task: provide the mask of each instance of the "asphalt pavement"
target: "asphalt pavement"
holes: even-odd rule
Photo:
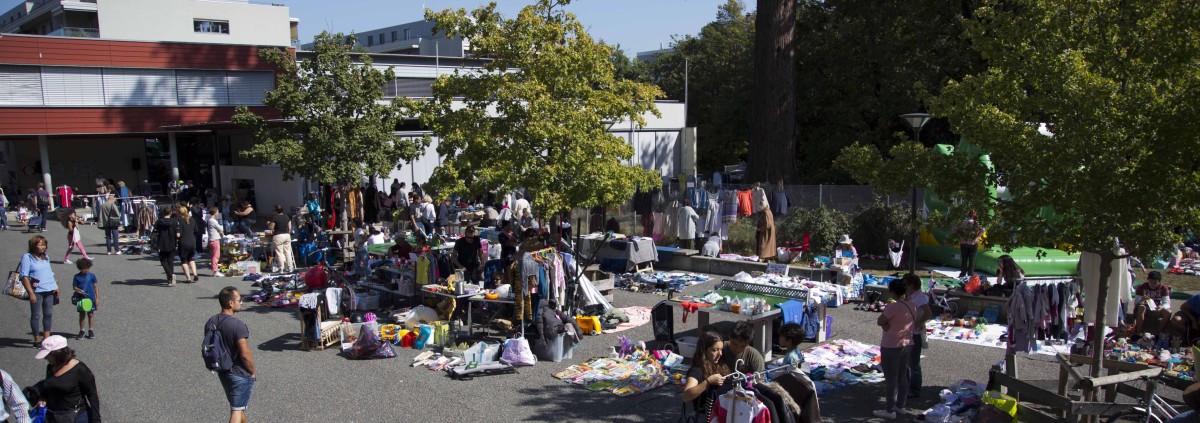
[[[354,422],[396,421],[401,422],[534,421],[675,422],[681,414],[680,387],[668,386],[637,396],[624,398],[574,387],[553,378],[551,374],[595,356],[605,356],[620,334],[638,340],[653,340],[650,324],[616,334],[587,337],[570,359],[559,363],[544,362],[508,375],[484,376],[465,381],[451,380],[443,373],[408,366],[418,351],[399,349],[397,359],[350,361],[334,350],[305,352],[299,350],[299,320],[293,308],[274,309],[248,302],[239,317],[248,324],[259,374],[248,412],[251,421]],[[156,259],[146,256],[104,255],[102,231],[93,226],[82,227],[83,241],[96,264],[93,271],[99,278],[97,339],[73,340],[78,328],[77,314],[67,300],[55,308],[54,332],[68,337],[70,345],[97,376],[103,417],[109,422],[210,422],[227,420],[228,407],[216,376],[204,368],[198,353],[204,321],[220,310],[215,295],[225,286],[236,286],[246,295],[254,289],[239,278],[200,277],[200,283],[168,287]],[[927,395],[911,406],[928,407],[936,401],[933,393],[963,378],[986,382],[988,368],[1004,358],[1002,349],[932,341],[932,348],[923,351]],[[8,297],[0,300],[0,367],[12,374],[18,385],[26,386],[44,378],[46,363],[34,359],[28,304]],[[882,384],[852,386],[820,398],[825,421],[845,422],[878,421],[870,412],[882,406]],[[881,332],[874,322],[878,314],[845,307],[829,310],[834,319],[833,336],[878,344]],[[76,267],[59,263],[66,246],[66,231],[51,221],[45,234],[57,282],[68,287]],[[0,268],[14,269],[30,235],[15,229],[0,233]],[[1022,373],[1034,379],[1056,379],[1058,367],[1049,356],[1019,358]],[[653,294],[616,291],[616,307],[651,306],[664,298]],[[681,313],[675,313],[677,337],[695,333],[696,318],[683,323]],[[207,258],[198,267],[207,269]],[[691,290],[705,290],[705,284]]]

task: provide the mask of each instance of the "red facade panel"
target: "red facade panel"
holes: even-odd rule
[[[242,70],[277,70],[274,66],[259,57],[259,50],[270,47],[152,42],[116,41],[97,39],[0,35],[0,64],[88,66],[156,68],[176,68]]]
[[[231,120],[235,107],[122,107],[120,108],[4,108],[0,116],[0,134],[9,135],[101,134],[163,132],[162,126],[225,121]],[[253,111],[272,119],[278,118],[278,112],[265,107],[251,107]]]

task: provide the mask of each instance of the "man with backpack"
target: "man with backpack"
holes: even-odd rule
[[[230,423],[244,423],[248,421],[245,413],[256,379],[256,367],[248,344],[249,332],[246,324],[232,315],[240,311],[242,302],[240,294],[234,286],[228,286],[221,290],[218,296],[222,309],[220,313],[210,318],[205,326],[205,335],[202,345],[202,356],[208,369],[217,373],[231,408]]]
[[[38,228],[39,232],[44,232],[46,226],[47,214],[51,206],[51,201],[49,192],[45,189],[45,185],[43,183],[39,183],[31,196],[31,201],[34,205],[40,220]]]

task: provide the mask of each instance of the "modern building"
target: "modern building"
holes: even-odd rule
[[[238,0],[26,0],[0,16],[0,33],[55,36],[81,38],[100,38],[112,40],[271,46],[290,46],[297,37],[298,20],[290,18],[288,8],[281,5]]]
[[[674,48],[665,48],[656,50],[646,51],[636,53],[636,60],[650,64],[654,63],[663,55],[674,52]]]
[[[365,31],[355,31],[358,46],[371,53],[416,55],[421,56],[463,57],[469,56],[470,45],[469,41],[460,37],[447,37],[443,34],[435,34],[433,30],[435,22],[421,20],[398,25]],[[308,51],[313,49],[313,43],[302,44],[300,49]]]
[[[209,186],[219,183],[217,165],[259,167],[234,153],[249,146],[248,136],[224,136],[195,126],[213,122],[228,122],[236,106],[248,106],[268,115],[272,112],[261,105],[266,93],[274,87],[276,68],[258,56],[263,48],[291,48],[296,20],[289,17],[288,7],[253,3],[245,0],[212,1],[192,0],[29,0],[0,16],[0,125],[0,185],[11,193],[18,187],[25,190],[40,182],[53,186],[67,184],[84,193],[94,192],[94,179],[100,175],[133,187],[146,180],[160,193],[169,180],[182,179]]]

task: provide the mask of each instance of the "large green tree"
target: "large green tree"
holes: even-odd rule
[[[494,2],[469,13],[465,10],[426,11],[426,18],[436,22],[435,31],[469,39],[474,55],[491,59],[479,70],[440,77],[433,85],[433,98],[406,100],[403,105],[439,138],[438,151],[443,158],[430,181],[431,186],[444,192],[476,194],[499,188],[525,188],[531,191],[541,212],[555,212],[574,207],[619,204],[629,199],[637,187],[648,189],[662,184],[658,174],[627,163],[634,153],[631,143],[606,131],[613,122],[631,118],[644,126],[643,113],[659,113],[652,102],[663,93],[653,85],[615,78],[611,47],[593,40],[573,15],[562,10],[569,0],[541,0],[524,8],[513,18],[505,18],[496,12]]]
[[[729,0],[718,8],[715,20],[701,28],[697,35],[686,35],[672,42],[671,51],[661,55],[649,66],[652,81],[662,87],[668,98],[682,101],[684,97],[685,69],[686,64],[689,105],[687,113],[688,125],[697,127],[698,167],[705,171],[720,170],[723,165],[733,165],[746,158],[748,147],[753,65],[754,14],[746,12],[744,4],[738,0]]]
[[[1200,133],[1194,129],[1200,117],[1200,45],[1197,34],[1200,11],[1195,1],[985,0],[973,19],[965,21],[967,37],[989,63],[988,69],[949,83],[930,103],[933,114],[945,117],[966,140],[989,152],[996,166],[993,170],[962,159],[959,167],[943,166],[934,177],[947,179],[950,188],[971,180],[980,185],[994,181],[1006,186],[1012,199],[994,199],[994,225],[1015,236],[994,239],[1006,247],[1018,245],[1065,245],[1100,255],[1101,291],[1106,290],[1116,237],[1132,252],[1155,257],[1180,240],[1171,232],[1171,226],[1200,224],[1196,203],[1200,204]],[[933,188],[974,204],[990,202],[985,190],[962,189],[952,193],[935,183]],[[1111,307],[1100,295],[1100,313]],[[1057,219],[1044,212],[1045,206],[1057,211]],[[1043,123],[1049,134],[1038,130]]]
[[[801,0],[797,6],[796,91],[798,178],[808,183],[848,182],[847,174],[831,164],[842,149],[856,142],[862,142],[887,152],[904,140],[897,133],[912,135],[909,128],[897,115],[925,111],[921,99],[929,95],[936,95],[947,82],[983,68],[983,62],[963,35],[962,21],[970,17],[979,0]],[[921,139],[924,145],[950,142],[954,137],[944,119],[935,119],[923,129]]]
[[[264,49],[261,56],[282,70],[277,73],[275,89],[267,93],[264,104],[279,111],[291,125],[276,125],[245,107],[239,107],[233,121],[250,130],[257,143],[243,155],[264,162],[278,164],[287,178],[298,176],[324,183],[357,183],[368,176],[387,175],[403,160],[414,160],[425,147],[421,140],[397,137],[394,133],[400,118],[398,105],[384,98],[383,85],[395,79],[394,70],[376,70],[369,55],[354,52],[355,37],[323,32],[315,37],[314,57],[297,62],[291,53],[283,49]]]

